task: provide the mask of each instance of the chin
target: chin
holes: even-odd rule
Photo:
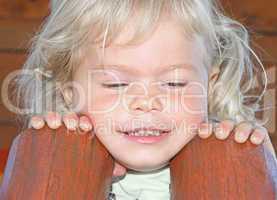
[[[125,161],[116,161],[118,162],[128,169],[141,172],[148,172],[160,169],[168,165],[169,163],[169,161],[161,161],[159,162],[153,158],[149,160],[152,162],[148,162],[144,159],[138,160],[139,159],[133,160]],[[156,162],[153,162],[154,161]]]

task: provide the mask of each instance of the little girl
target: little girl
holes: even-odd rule
[[[58,128],[63,121],[71,131],[79,127],[86,131],[93,131],[117,162],[114,171],[115,176],[126,175],[121,179],[114,179],[110,199],[121,199],[166,200],[170,199],[169,184],[170,186],[169,161],[197,134],[204,139],[213,133],[209,120],[221,121],[214,131],[217,138],[226,139],[237,123],[235,140],[243,144],[249,137],[252,143],[259,144],[266,138],[264,144],[274,153],[272,145],[265,129],[257,125],[255,114],[260,97],[253,103],[245,103],[247,93],[251,87],[255,65],[250,58],[251,53],[258,59],[248,44],[248,33],[241,24],[225,16],[214,0],[96,0],[62,0],[52,3],[52,11],[40,30],[33,39],[30,54],[17,81],[17,106],[23,108],[29,108],[31,112],[23,113],[24,128],[31,126],[38,129],[44,127],[44,119],[51,128]],[[23,70],[34,70],[32,75],[25,75]]]

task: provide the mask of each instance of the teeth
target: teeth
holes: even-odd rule
[[[140,131],[129,132],[129,135],[134,136],[158,136],[162,133],[159,131],[144,130],[138,130]]]

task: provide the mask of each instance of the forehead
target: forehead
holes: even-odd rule
[[[103,50],[100,46],[94,46],[87,57],[88,61],[91,66],[98,65],[118,65],[131,66],[134,68],[142,70],[155,71],[161,66],[168,66],[182,63],[186,63],[195,66],[203,67],[203,57],[204,44],[201,37],[195,37],[189,40],[184,34],[182,25],[175,20],[162,20],[158,25],[156,29],[151,33],[147,34],[143,41],[141,43],[133,45],[123,45],[133,37],[133,30],[132,25],[126,27],[110,45]]]

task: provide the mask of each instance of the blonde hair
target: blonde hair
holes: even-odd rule
[[[135,34],[130,43],[137,41],[144,35],[154,29],[163,12],[163,8],[169,8],[184,26],[184,35],[190,37],[197,35],[205,38],[206,49],[210,67],[219,71],[219,75],[209,90],[208,98],[209,116],[218,119],[232,119],[236,121],[246,120],[255,121],[255,113],[258,108],[258,104],[264,92],[252,102],[246,104],[247,94],[253,86],[256,65],[252,59],[253,56],[264,72],[263,65],[249,45],[249,34],[245,27],[237,21],[225,16],[222,8],[218,2],[210,0],[97,0],[60,0],[59,3],[52,1],[52,11],[30,42],[30,53],[22,69],[33,70],[38,67],[44,70],[49,70],[54,74],[52,78],[37,79],[35,74],[27,76],[22,73],[17,79],[16,96],[16,105],[21,108],[30,108],[32,112],[22,115],[25,128],[31,116],[37,114],[42,114],[53,109],[52,105],[54,100],[54,110],[60,112],[67,112],[69,108],[64,101],[59,87],[71,80],[74,67],[78,66],[83,56],[83,51],[87,45],[103,42],[103,48],[109,44],[120,32],[126,25],[132,14],[136,12],[136,29]],[[266,86],[266,77],[265,72],[263,79]]]

